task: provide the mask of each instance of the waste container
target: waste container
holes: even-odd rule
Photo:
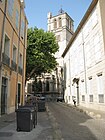
[[[38,110],[39,112],[44,111],[46,111],[45,102],[46,101],[40,100],[38,102]]]
[[[34,113],[32,113],[33,117],[33,123],[34,129],[36,124],[37,126],[37,109],[38,111],[37,107],[37,103],[35,104],[26,104],[23,106],[19,106],[19,108],[28,108],[34,110]]]
[[[20,108],[16,110],[17,125],[17,131],[19,131],[30,132],[33,128],[33,123],[34,109],[26,107],[22,108]]]

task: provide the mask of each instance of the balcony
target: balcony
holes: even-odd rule
[[[17,69],[17,64],[12,60],[11,66],[14,71],[18,70]]]
[[[10,66],[10,60],[9,56],[8,56],[4,53],[2,53],[2,62],[8,66]]]
[[[18,71],[21,76],[22,74],[23,70],[19,65],[18,67]]]

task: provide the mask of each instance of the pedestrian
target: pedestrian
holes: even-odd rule
[[[76,108],[76,98],[73,99],[74,105]]]

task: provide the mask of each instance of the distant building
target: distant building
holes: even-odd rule
[[[37,82],[39,83],[40,88],[38,92],[37,91],[37,90],[33,88],[34,82],[33,84],[33,80],[31,80],[27,81],[26,92],[29,93],[33,93],[33,92],[37,93],[41,93],[47,96],[48,97],[55,97],[63,94],[64,87],[63,86],[63,61],[62,54],[66,47],[74,32],[74,22],[72,18],[65,12],[61,9],[60,10],[57,16],[52,16],[52,13],[49,12],[47,16],[47,25],[48,29],[46,29],[50,32],[53,32],[55,34],[59,47],[59,51],[55,54],[56,60],[57,58],[58,65],[55,71],[54,70],[51,74],[47,73],[41,75],[43,76],[37,78]]]
[[[15,111],[15,107],[16,109],[18,104],[24,104],[24,99],[25,81],[25,77],[26,61],[26,57],[27,37],[27,24],[28,24],[26,16],[24,11],[25,3],[24,5],[24,0],[0,0],[0,115],[7,114],[8,114]]]
[[[62,53],[65,49],[74,32],[74,22],[72,18],[65,12],[64,12],[61,7],[61,9],[59,11],[58,15],[54,16],[51,15],[53,14],[49,12],[47,18],[47,24],[48,30],[49,32],[53,32],[55,35],[59,46],[59,50],[55,55],[56,59],[58,63],[58,65],[56,71],[53,71],[52,75],[55,77],[56,85],[56,90],[59,94],[63,94],[63,81],[62,77],[63,71],[63,64]],[[50,85],[53,85],[53,81],[52,84]],[[52,90],[53,92],[53,87]]]
[[[64,74],[65,92],[64,99],[65,97],[65,102],[68,103],[73,104],[73,98],[77,97],[76,98],[78,106],[79,105],[91,108],[105,111],[105,85],[104,87],[105,79],[105,20],[104,16],[105,10],[105,0],[93,0],[86,13],[80,23],[72,38],[70,39],[69,43],[66,48],[62,55],[64,59]]]

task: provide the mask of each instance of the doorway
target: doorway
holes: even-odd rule
[[[6,114],[7,110],[7,93],[8,83],[8,79],[4,77],[2,77],[2,81],[1,94],[1,115]]]

